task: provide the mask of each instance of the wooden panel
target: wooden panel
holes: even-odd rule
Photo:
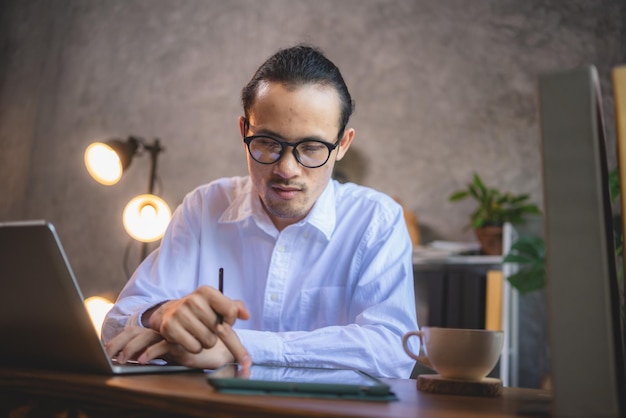
[[[503,287],[503,275],[501,271],[491,270],[487,272],[486,287],[485,319],[485,329],[495,331],[502,330],[502,309]]]
[[[613,69],[612,75],[613,77],[613,88],[615,108],[616,131],[617,135],[616,140],[617,144],[618,162],[618,166],[620,174],[620,179],[626,179],[626,66],[621,66]],[[621,181],[620,186],[620,191],[621,205],[622,209],[626,208],[626,181]],[[626,238],[626,222],[623,222],[622,229]],[[623,253],[625,264],[626,267],[626,250]]]

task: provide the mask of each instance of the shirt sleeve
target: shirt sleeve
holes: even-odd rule
[[[196,221],[197,215],[193,208],[200,205],[192,198],[184,202],[175,212],[158,249],[151,253],[139,266],[122,290],[114,306],[106,316],[102,329],[102,340],[106,343],[128,326],[142,326],[141,319],[144,313],[151,308],[169,300],[181,298],[194,290],[197,286],[197,260],[200,249],[196,234],[199,227]]]

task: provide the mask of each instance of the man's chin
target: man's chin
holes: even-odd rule
[[[301,207],[297,207],[294,205],[287,202],[283,202],[279,203],[275,202],[270,202],[270,204],[264,204],[265,208],[270,215],[274,217],[282,219],[286,221],[291,220],[297,220],[301,219],[306,216],[309,210],[305,210]]]

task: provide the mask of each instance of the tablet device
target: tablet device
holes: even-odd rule
[[[353,369],[342,369],[299,367],[287,367],[255,364],[248,369],[242,369],[236,364],[229,364],[207,374],[208,382],[218,391],[226,393],[291,396],[373,400],[388,401],[397,399],[388,385],[376,378],[362,371]]]

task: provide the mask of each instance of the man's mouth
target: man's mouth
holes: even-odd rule
[[[271,189],[282,199],[289,200],[295,198],[297,194],[303,191],[302,187],[290,186],[292,185],[276,184],[270,184]]]

